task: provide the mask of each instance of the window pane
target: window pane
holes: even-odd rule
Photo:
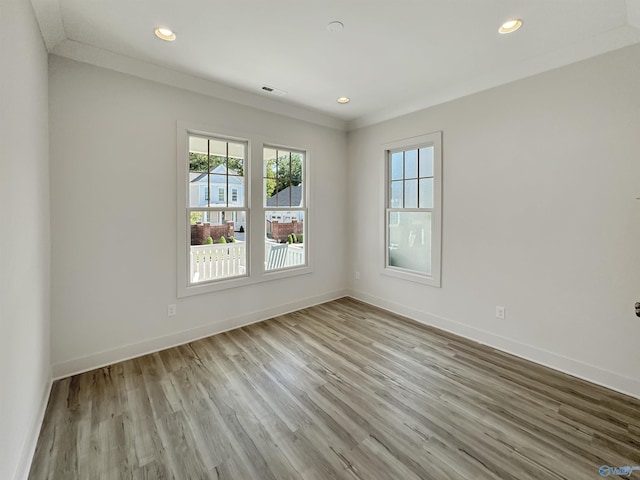
[[[403,178],[403,152],[397,152],[391,154],[391,180],[398,180]]]
[[[421,148],[419,151],[419,177],[433,177],[433,171],[434,147],[428,147],[426,148]]]
[[[431,274],[431,212],[389,212],[388,225],[388,265],[429,275]]]
[[[209,196],[208,175],[206,173],[201,173],[189,172],[189,207],[199,207],[208,206]]]
[[[265,178],[263,182],[263,190],[265,193],[265,206],[278,206],[277,203],[276,192],[275,190],[277,182],[275,178]]]
[[[303,155],[298,153],[293,153],[291,157],[291,183],[295,186],[301,184],[303,180],[302,175],[303,174],[302,169],[302,165]]]
[[[229,190],[228,197],[229,205],[238,206],[244,206],[244,177],[234,176],[228,176],[228,184]]]
[[[433,208],[433,186],[434,178],[426,178],[424,179],[420,179],[419,190],[419,208]]]
[[[228,174],[231,176],[238,176],[240,177],[244,175],[244,160],[232,157],[228,157]]]
[[[404,208],[418,208],[418,180],[405,180],[405,189]]]
[[[265,270],[270,271],[291,267],[306,265],[305,254],[304,231],[304,212],[299,210],[295,211],[265,211],[266,230],[265,249]]]
[[[403,181],[391,181],[390,202],[390,208],[403,208]]]
[[[278,151],[278,157],[277,161],[278,169],[278,177],[285,177],[288,179],[290,176],[290,152]]]
[[[189,207],[204,207],[220,205],[227,205],[229,201],[227,197],[227,184],[231,187],[235,187],[237,191],[237,200],[232,203],[236,206],[244,206],[244,165],[246,149],[246,145],[241,143],[190,136],[189,141]]]
[[[189,136],[189,152],[204,154],[206,155],[208,152],[207,142],[208,142],[206,138],[193,136]]]
[[[418,178],[418,150],[410,150],[405,152],[405,178]]]
[[[265,148],[263,149],[264,167],[264,171],[263,176],[266,178],[274,178],[277,176],[276,149]]]
[[[245,157],[245,144],[241,143],[229,142],[228,145],[228,157],[243,161]]]
[[[210,155],[213,156],[219,157],[223,159],[227,158],[227,142],[220,140],[209,139],[209,143]]]
[[[277,199],[278,205],[283,206],[290,206],[290,197],[291,193],[290,184],[290,177],[288,176],[279,175],[277,179],[277,184],[275,192],[277,195]]]
[[[245,239],[247,224],[245,211],[218,211],[214,212],[204,211],[190,212],[190,236],[191,244],[189,248],[190,280],[192,284],[213,281],[226,278],[246,275],[246,250]]]
[[[208,168],[208,140],[200,137],[189,136],[189,185],[188,189],[189,201],[189,206],[193,207],[204,206],[208,206],[208,178],[207,174]]]
[[[265,178],[263,183],[264,189],[265,206],[270,207],[304,207],[303,172],[304,153],[285,151],[269,148],[265,148],[263,161]]]
[[[280,190],[274,189],[270,197],[266,197],[266,207],[281,207],[285,206],[297,207],[301,207],[303,198],[303,185],[298,185],[296,186],[288,186]],[[265,179],[265,188],[268,189],[271,179]]]

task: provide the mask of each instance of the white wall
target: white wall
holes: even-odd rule
[[[58,57],[50,57],[50,100],[52,229],[52,352],[54,376],[64,375],[202,336],[246,322],[253,321],[343,294],[346,286],[346,215],[343,210],[346,200],[346,133]],[[311,274],[176,300],[176,121],[210,127],[215,130],[255,133],[273,142],[310,150],[311,164],[311,226],[314,270]],[[167,318],[167,304],[177,303],[178,316]]]
[[[21,479],[27,476],[50,384],[49,323],[50,260],[48,123],[47,56],[30,2],[22,0],[0,0],[0,183],[0,479]]]
[[[640,118],[640,46],[635,46],[349,133],[349,217],[357,222],[351,243],[349,279],[358,270],[362,279],[350,282],[355,296],[440,327],[640,397],[640,319],[634,315],[634,302],[640,300],[640,200]],[[443,130],[444,186],[442,288],[429,287],[379,275],[383,259],[382,143]],[[495,305],[505,305],[507,320],[495,319]]]

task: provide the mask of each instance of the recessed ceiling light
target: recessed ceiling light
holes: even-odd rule
[[[154,32],[157,37],[165,41],[173,41],[177,38],[176,37],[175,33],[170,29],[162,27],[157,27]]]
[[[522,25],[522,20],[518,19],[512,19],[503,23],[498,30],[499,34],[506,34],[514,32],[519,29]]]
[[[327,26],[327,30],[330,32],[335,32],[340,31],[344,28],[344,24],[342,22],[338,21],[331,21]]]
[[[350,98],[348,97],[340,97],[336,99],[339,104],[346,104],[350,102]]]

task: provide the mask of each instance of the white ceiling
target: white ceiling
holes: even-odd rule
[[[298,117],[340,128],[357,128],[615,49],[640,42],[640,0],[225,0],[32,0],[47,47],[52,53]],[[510,18],[523,18],[522,30],[510,35],[498,35],[499,24]],[[152,32],[159,25],[173,29],[179,38],[173,43],[161,42]],[[288,92],[281,98],[260,91],[265,84]],[[327,32],[327,23],[339,19],[345,26],[341,32]],[[338,105],[335,98],[345,95],[353,100],[347,105]]]

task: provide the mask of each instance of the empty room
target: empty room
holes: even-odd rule
[[[0,0],[0,479],[456,480],[640,478],[640,0],[397,0],[310,0],[166,1]]]

